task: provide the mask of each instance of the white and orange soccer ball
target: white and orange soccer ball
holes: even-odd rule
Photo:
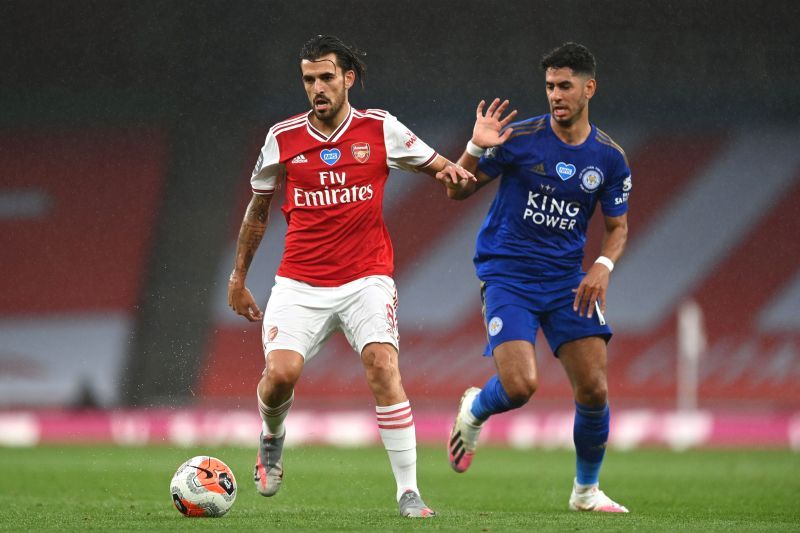
[[[235,501],[237,490],[237,484],[233,473],[227,465],[217,458],[206,456],[197,456],[188,460],[181,465],[171,480],[170,489],[172,500],[176,508],[184,515],[190,517],[221,517],[229,511]]]

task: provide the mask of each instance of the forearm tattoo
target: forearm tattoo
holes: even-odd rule
[[[242,274],[246,274],[266,230],[269,211],[270,197],[261,195],[255,195],[248,206],[239,234],[237,242],[237,258],[236,267]]]

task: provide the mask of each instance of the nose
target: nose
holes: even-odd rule
[[[320,80],[316,80],[313,87],[315,93],[319,94],[324,92],[324,83]]]

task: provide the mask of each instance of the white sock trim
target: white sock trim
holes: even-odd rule
[[[376,415],[378,426],[381,431],[386,430],[396,430],[413,427],[413,418],[409,401],[405,401],[391,406],[376,406]]]

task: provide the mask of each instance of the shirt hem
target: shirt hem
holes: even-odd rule
[[[392,277],[393,273],[393,269],[380,269],[370,270],[351,276],[345,278],[335,279],[322,279],[294,273],[279,269],[275,275],[302,282],[315,287],[338,287],[354,281],[360,279],[371,276],[383,276]]]

